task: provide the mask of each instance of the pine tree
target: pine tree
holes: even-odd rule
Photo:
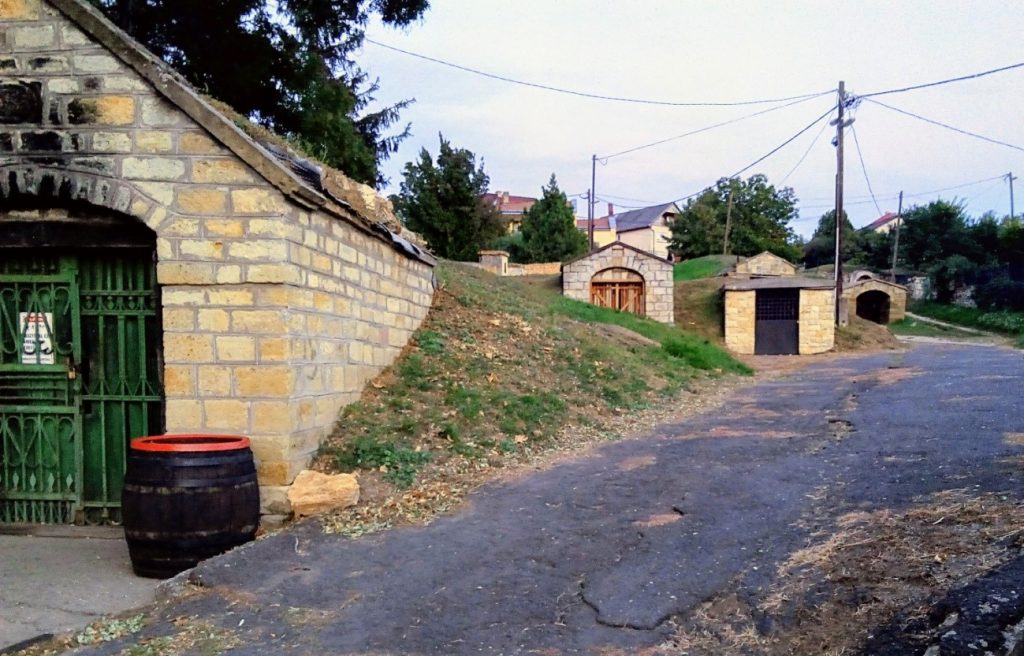
[[[115,23],[173,67],[201,91],[221,100],[248,118],[292,141],[313,156],[364,183],[383,184],[378,165],[396,151],[399,142],[408,134],[408,127],[394,135],[384,134],[399,120],[399,113],[411,100],[375,111],[367,111],[379,86],[352,60],[352,53],[362,44],[366,24],[375,15],[386,25],[405,26],[422,17],[429,5],[428,0],[290,0],[286,2],[254,0],[91,0]]]
[[[397,214],[406,226],[425,238],[431,251],[444,258],[462,261],[476,261],[480,250],[504,233],[504,225],[496,209],[482,200],[490,182],[482,166],[477,167],[474,154],[468,150],[454,147],[439,134],[440,148],[436,164],[426,149],[421,150],[419,161],[405,164],[400,193],[391,197]]]
[[[544,262],[563,261],[585,252],[587,248],[587,236],[577,229],[574,214],[565,194],[558,187],[555,175],[552,174],[548,185],[542,188],[542,197],[527,211],[521,226],[526,258],[528,262]]]

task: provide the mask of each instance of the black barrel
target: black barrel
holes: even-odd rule
[[[230,435],[167,435],[134,439],[129,451],[122,497],[122,520],[134,572],[141,577],[167,578],[195,566],[198,562],[253,540],[259,523],[259,492],[253,457],[248,438]]]

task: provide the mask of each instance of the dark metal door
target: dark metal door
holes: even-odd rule
[[[43,257],[4,253],[0,256],[0,523],[107,523],[120,521],[120,498],[129,439],[163,432],[158,294],[151,251],[145,249],[87,250],[75,255]]]
[[[756,291],[755,354],[762,355],[777,355],[798,354],[799,350],[799,289],[769,289]]]

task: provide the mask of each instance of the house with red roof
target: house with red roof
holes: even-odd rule
[[[495,207],[499,212],[506,223],[508,233],[510,234],[519,230],[525,213],[537,202],[537,198],[513,195],[506,191],[487,192],[481,197],[484,202]]]
[[[864,231],[871,231],[879,233],[888,233],[895,228],[899,215],[891,212],[887,212],[880,217],[860,229]]]

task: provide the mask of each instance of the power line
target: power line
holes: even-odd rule
[[[727,179],[735,178],[768,158],[783,148],[813,127],[818,123],[829,116],[838,107],[834,105],[824,113],[816,118],[810,123],[795,134],[774,148],[764,155],[727,177]],[[671,201],[677,203],[696,196],[704,192],[708,187],[698,191]]]
[[[833,93],[832,90],[823,93],[801,98],[795,101],[756,112],[729,120],[663,139],[600,157],[599,159],[607,160],[616,157],[648,148],[659,145],[690,136],[705,132],[716,128],[725,126],[775,111],[786,108],[826,95]]]
[[[364,41],[373,45],[419,59],[496,80],[528,87],[586,98],[636,104],[682,107],[714,107],[737,106],[778,103],[816,97],[832,92],[833,90],[776,98],[724,102],[714,101],[688,101],[682,102],[642,99],[608,95],[586,92],[526,81],[488,72],[392,46],[364,37]]]
[[[788,179],[801,165],[814,147],[829,124],[828,122],[824,122],[821,129],[810,143],[807,149],[794,166],[779,182],[780,185],[785,183]]]
[[[943,80],[904,87],[885,90],[865,94],[861,94],[857,97],[865,99],[876,96],[892,94],[932,87],[979,78],[993,74],[1024,67],[1024,62],[1022,62],[980,72]]]
[[[928,196],[934,194],[968,187],[995,180],[1002,179],[1004,175],[1000,175],[992,177],[939,189],[911,194],[906,194],[905,197],[917,197]]]
[[[911,197],[924,196],[972,186],[986,182],[997,180],[1005,179],[1005,174],[1000,175],[970,182],[924,192],[919,192],[915,194],[905,194],[905,197]],[[898,196],[898,192],[890,192],[892,193],[881,194],[876,197],[883,199],[894,199]],[[870,202],[870,195],[851,196],[865,204]],[[832,200],[831,196],[827,197],[813,197],[805,198],[806,201],[819,201]]]
[[[1016,145],[1001,141],[962,129],[903,110],[886,104],[871,98],[863,98],[868,102],[881,106],[888,109],[923,121],[935,125],[951,130],[955,132],[976,138],[993,144],[1000,145],[1024,152],[1024,148]]]
[[[818,117],[794,135],[767,153],[728,177],[732,178],[736,177],[755,166],[774,154],[779,151],[807,131],[813,127],[819,122],[831,115],[837,106],[832,106],[824,113]]]
[[[951,186],[944,188],[910,194],[904,194],[904,198],[919,198],[941,193],[973,186],[987,182],[996,181],[1000,181],[1005,178],[1005,174]],[[834,205],[812,205],[810,206],[800,206],[799,209],[804,210],[829,209]],[[877,196],[876,199],[887,200],[894,200],[898,197],[898,193],[891,193]],[[847,202],[848,205],[862,205],[874,202],[873,200],[859,200],[857,201]],[[822,197],[810,198],[805,200],[817,200]]]
[[[867,172],[865,163],[855,128],[851,123],[851,130],[858,156],[869,193],[879,215],[883,213],[879,206],[873,191],[869,176]]]
[[[600,195],[599,194],[598,199],[608,202],[615,202],[616,200],[637,202],[644,203],[648,203],[648,200],[629,197],[615,195],[613,194],[604,193]]]

